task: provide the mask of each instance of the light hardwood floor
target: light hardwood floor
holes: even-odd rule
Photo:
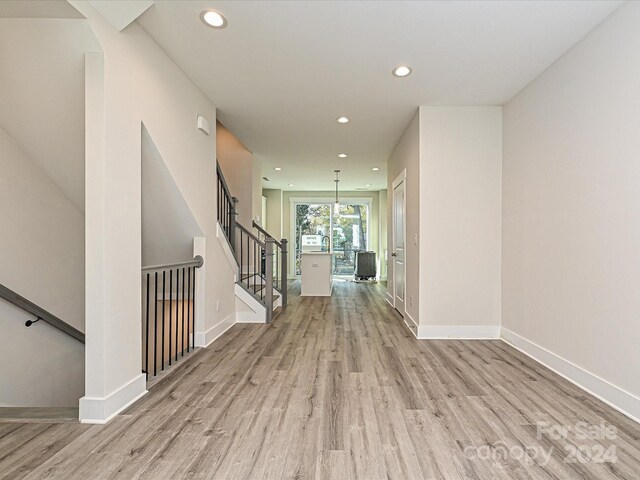
[[[154,386],[148,395],[106,426],[89,426],[78,424],[0,423],[0,478],[7,479],[290,479],[330,478],[335,479],[640,479],[640,426],[500,341],[417,341],[383,298],[383,289],[377,285],[338,283],[332,298],[299,298],[294,284],[289,308],[270,325],[236,325],[209,348],[201,350]],[[578,439],[574,429],[564,439],[538,430],[537,422],[573,428],[615,426],[615,439]],[[582,447],[581,454],[571,457],[575,445]]]

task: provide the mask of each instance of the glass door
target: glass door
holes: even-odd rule
[[[339,208],[335,210],[333,200],[326,203],[295,203],[295,274],[300,276],[300,255],[304,252],[320,251],[333,253],[333,274],[337,276],[353,276],[355,272],[355,252],[360,251],[366,251],[368,247],[368,234],[369,204],[365,201],[351,201],[339,204]]]
[[[355,272],[355,252],[360,251],[367,251],[368,241],[368,208],[367,204],[349,203],[344,204],[340,203],[339,208],[333,212],[333,230],[334,275],[341,276],[352,276]]]
[[[301,275],[300,267],[301,253],[305,252],[322,251],[326,252],[330,251],[331,245],[330,235],[331,229],[331,204],[309,203],[299,203],[295,205],[295,271],[296,275]]]

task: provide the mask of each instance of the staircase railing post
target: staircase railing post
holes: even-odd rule
[[[281,242],[281,280],[282,302],[282,306],[284,309],[287,305],[288,297],[287,293],[288,287],[288,271],[287,273],[288,265],[288,239],[282,239]]]
[[[232,201],[229,221],[229,242],[234,253],[236,252],[236,244],[235,240],[236,232],[236,227],[238,211],[237,210],[238,199],[236,197],[232,197]],[[241,261],[239,258],[239,264]]]
[[[266,314],[266,320],[268,324],[272,321],[273,311],[273,276],[271,272],[273,272],[273,267],[274,247],[275,241],[273,238],[267,237],[265,240],[265,292]]]

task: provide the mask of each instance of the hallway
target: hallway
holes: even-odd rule
[[[338,282],[332,298],[299,298],[299,283],[291,288],[290,306],[269,325],[236,325],[207,349],[201,349],[171,375],[158,382],[142,400],[104,427],[76,424],[0,423],[0,479],[55,479],[137,478],[160,479],[252,479],[309,478],[358,479],[500,479],[533,478],[583,479],[636,478],[640,469],[640,429],[638,425],[500,341],[418,341],[384,300],[382,286]],[[580,420],[597,427],[602,421],[617,428],[615,440],[575,440],[576,444],[615,446],[615,463],[567,463],[575,431],[564,440],[537,434],[536,422],[573,427]],[[481,452],[495,454],[482,460]],[[524,447],[530,456],[521,455]]]

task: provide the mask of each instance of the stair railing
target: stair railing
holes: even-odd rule
[[[238,282],[245,290],[264,305],[266,309],[267,322],[271,322],[273,311],[273,276],[265,273],[273,270],[273,264],[274,246],[273,239],[262,240],[248,229],[236,222],[236,244],[234,250],[239,267]]]
[[[287,239],[277,240],[271,235],[261,226],[254,221],[253,222],[253,228],[258,232],[257,236],[263,241],[272,240],[274,247],[274,253],[273,270],[266,270],[266,272],[272,271],[274,279],[274,288],[282,295],[282,303],[283,309],[287,304],[287,296],[288,274],[287,270],[288,260],[288,243]]]
[[[29,327],[37,322],[42,321],[84,344],[85,342],[85,334],[49,312],[13,291],[0,283],[0,297],[17,307],[34,316],[36,320],[29,320],[25,322],[25,326]]]
[[[237,210],[238,199],[232,196],[225,179],[219,163],[217,163],[217,218],[239,266],[238,279],[237,283],[265,306],[267,314],[267,322],[271,321],[273,313],[274,295],[274,289],[281,295],[283,308],[287,305],[287,240],[282,238],[279,242],[253,221],[253,227],[257,230],[257,234],[237,222],[238,208]]]
[[[154,377],[181,357],[195,348],[194,336],[196,284],[196,269],[203,265],[203,258],[198,255],[193,260],[171,264],[142,267],[143,283],[143,312],[142,316],[143,346],[143,373],[146,373],[148,381],[150,376]]]
[[[237,219],[237,207],[238,199],[231,195],[230,191],[227,185],[219,163],[217,163],[217,211],[217,218],[231,246],[235,246],[235,235],[236,231],[235,226]]]

